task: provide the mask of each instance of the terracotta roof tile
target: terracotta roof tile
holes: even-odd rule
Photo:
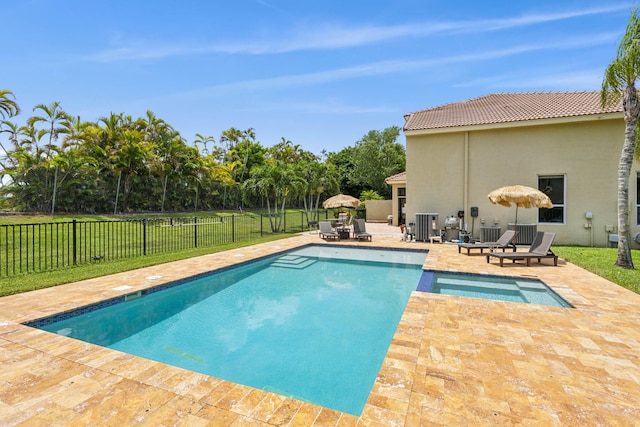
[[[406,182],[406,171],[394,175],[386,178],[385,181],[388,184],[390,184],[398,182]]]
[[[460,102],[452,103],[408,114],[404,128],[405,131],[433,129],[463,126],[481,125],[578,116],[622,112],[621,104],[600,108],[600,91],[584,91],[582,92],[542,92],[504,93],[492,94]]]

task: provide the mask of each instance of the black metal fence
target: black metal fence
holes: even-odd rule
[[[153,218],[122,220],[79,221],[0,225],[0,278],[25,273],[50,271],[71,266],[137,257],[254,240],[272,232],[268,214],[243,214],[189,217]],[[282,221],[280,232],[293,233],[309,230],[315,224],[309,224],[305,212],[287,212]],[[328,218],[328,211],[319,211],[320,218]]]

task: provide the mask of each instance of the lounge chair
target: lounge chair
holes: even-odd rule
[[[331,224],[329,221],[320,221],[319,224],[319,237],[326,240],[331,239],[339,239],[339,234],[335,231],[332,229]]]
[[[494,251],[501,248],[503,253],[508,248],[512,249],[515,253],[516,249],[515,242],[516,232],[513,230],[506,230],[500,237],[496,242],[470,243],[462,243],[458,244],[458,250],[459,254],[463,248],[467,250],[466,255],[471,255],[471,250],[476,249],[480,251],[479,255],[483,254],[484,249],[489,249],[490,251]]]
[[[354,229],[354,238],[357,238],[358,240],[365,239],[371,241],[372,241],[372,236],[370,233],[366,232],[366,227],[364,219],[355,219],[353,223]]]
[[[558,256],[551,251],[551,246],[555,237],[555,233],[543,232],[537,232],[533,242],[527,252],[491,252],[487,254],[487,263],[489,263],[491,257],[499,258],[501,268],[503,265],[503,260],[508,259],[515,263],[516,260],[526,260],[526,265],[530,267],[530,262],[532,258],[537,258],[540,264],[542,258],[552,258],[554,262],[554,266],[557,266],[558,260]]]

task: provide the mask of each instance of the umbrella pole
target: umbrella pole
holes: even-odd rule
[[[514,226],[514,232],[516,233],[515,238],[516,242],[517,240],[517,224],[518,210],[518,206],[516,203],[516,210]]]

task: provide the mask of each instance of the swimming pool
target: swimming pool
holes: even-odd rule
[[[432,271],[424,271],[419,282],[418,291],[479,298],[562,307],[574,307],[561,297],[540,280],[473,274]]]
[[[365,404],[410,295],[416,289],[426,255],[426,251],[407,251],[360,249],[323,245],[305,247],[195,279],[159,291],[151,290],[133,294],[117,301],[102,303],[103,307],[92,307],[29,323],[42,329],[243,384],[308,401],[359,416]]]

